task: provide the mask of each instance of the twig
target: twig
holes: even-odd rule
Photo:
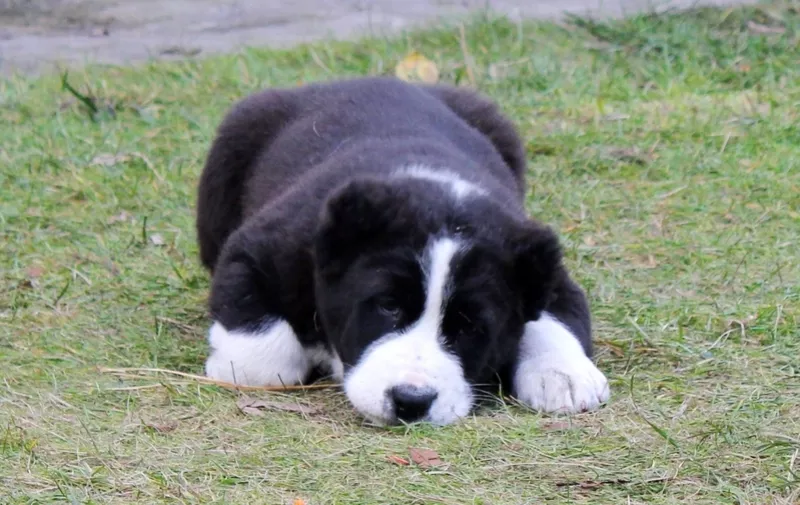
[[[166,317],[157,316],[156,319],[160,322],[166,323],[173,326],[190,333],[194,333],[198,331],[197,328],[185,323]]]
[[[334,383],[326,383],[303,385],[259,386],[248,386],[217,380],[202,376],[172,370],[157,368],[111,368],[101,367],[98,369],[101,373],[105,373],[132,378],[146,378],[141,374],[162,374],[178,376],[200,383],[219,386],[227,389],[247,391],[273,391],[278,392],[322,389],[330,389],[338,386]]]
[[[465,64],[467,76],[469,80],[472,87],[475,87],[476,85],[475,75],[473,70],[474,62],[469,52],[466,37],[464,25],[463,24],[459,26],[460,36],[459,42]]]
[[[639,481],[624,478],[594,481],[576,481],[558,482],[554,485],[558,487],[569,487],[578,486],[584,489],[594,489],[606,485],[626,485],[630,484],[637,485],[672,481],[675,477],[674,475],[672,476],[667,476],[650,478]]]
[[[108,388],[107,391],[125,392],[126,391],[136,391],[150,389],[154,389],[164,387],[163,384],[147,384],[149,385],[132,386],[124,387]]]
[[[62,90],[65,90],[86,106],[90,113],[90,118],[94,121],[96,116],[99,112],[98,106],[96,104],[94,98],[83,94],[73,87],[71,85],[68,80],[68,72],[65,71],[61,77]]]

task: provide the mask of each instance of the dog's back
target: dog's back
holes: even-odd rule
[[[519,197],[525,168],[524,153],[513,125],[503,117],[492,102],[470,91],[448,87],[418,86],[387,78],[366,78],[305,86],[294,89],[273,89],[249,96],[237,103],[227,115],[218,130],[200,181],[197,208],[197,229],[202,263],[212,271],[225,240],[247,217],[298,186],[316,183],[322,191],[331,190],[349,176],[371,173],[379,176],[394,151],[413,164],[416,156],[420,164],[435,166],[437,156],[462,156],[465,161],[462,176],[480,180],[482,186],[495,184]],[[479,165],[481,170],[470,170]]]

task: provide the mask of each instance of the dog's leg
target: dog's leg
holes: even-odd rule
[[[566,278],[564,283],[556,289],[556,298],[538,320],[527,323],[520,344],[518,358],[513,378],[513,394],[520,401],[538,411],[558,413],[573,413],[594,410],[609,399],[610,393],[607,379],[591,360],[591,327],[588,308],[584,294],[573,282]]]
[[[218,321],[214,322],[209,332],[209,341],[211,353],[206,362],[205,371],[207,376],[214,379],[242,385],[257,386],[289,385],[302,383],[309,374],[313,365],[310,354],[300,343],[292,328],[287,321],[280,319],[265,324],[261,329],[254,331],[239,330],[229,331]]]
[[[213,276],[209,305],[213,323],[209,332],[210,355],[207,360],[205,370],[207,376],[219,380],[245,385],[288,385],[302,383],[316,365],[333,365],[326,361],[324,338],[315,330],[314,316],[312,267],[308,255],[303,254],[299,245],[282,239],[286,231],[283,221],[257,217],[234,233],[225,245]]]

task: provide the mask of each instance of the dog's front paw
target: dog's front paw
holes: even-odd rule
[[[288,323],[284,321],[279,321],[258,332],[250,333],[239,331],[229,332],[220,322],[215,322],[210,329],[209,338],[211,353],[206,362],[205,371],[207,377],[226,382],[250,386],[274,386],[298,384],[304,381],[311,368],[311,362]]]
[[[534,359],[521,363],[514,376],[514,395],[517,400],[538,411],[569,414],[595,410],[609,399],[610,391],[606,377],[594,364],[590,359],[584,356],[572,356],[568,359],[556,354],[543,354]]]

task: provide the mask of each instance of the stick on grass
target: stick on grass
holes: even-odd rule
[[[325,383],[302,385],[260,386],[248,386],[217,380],[202,376],[173,370],[158,368],[114,368],[100,367],[98,370],[102,373],[115,375],[120,377],[137,379],[142,378],[148,378],[152,375],[162,374],[180,377],[204,384],[217,386],[232,390],[253,391],[267,391],[282,392],[308,390],[329,389],[338,386],[334,383]]]

